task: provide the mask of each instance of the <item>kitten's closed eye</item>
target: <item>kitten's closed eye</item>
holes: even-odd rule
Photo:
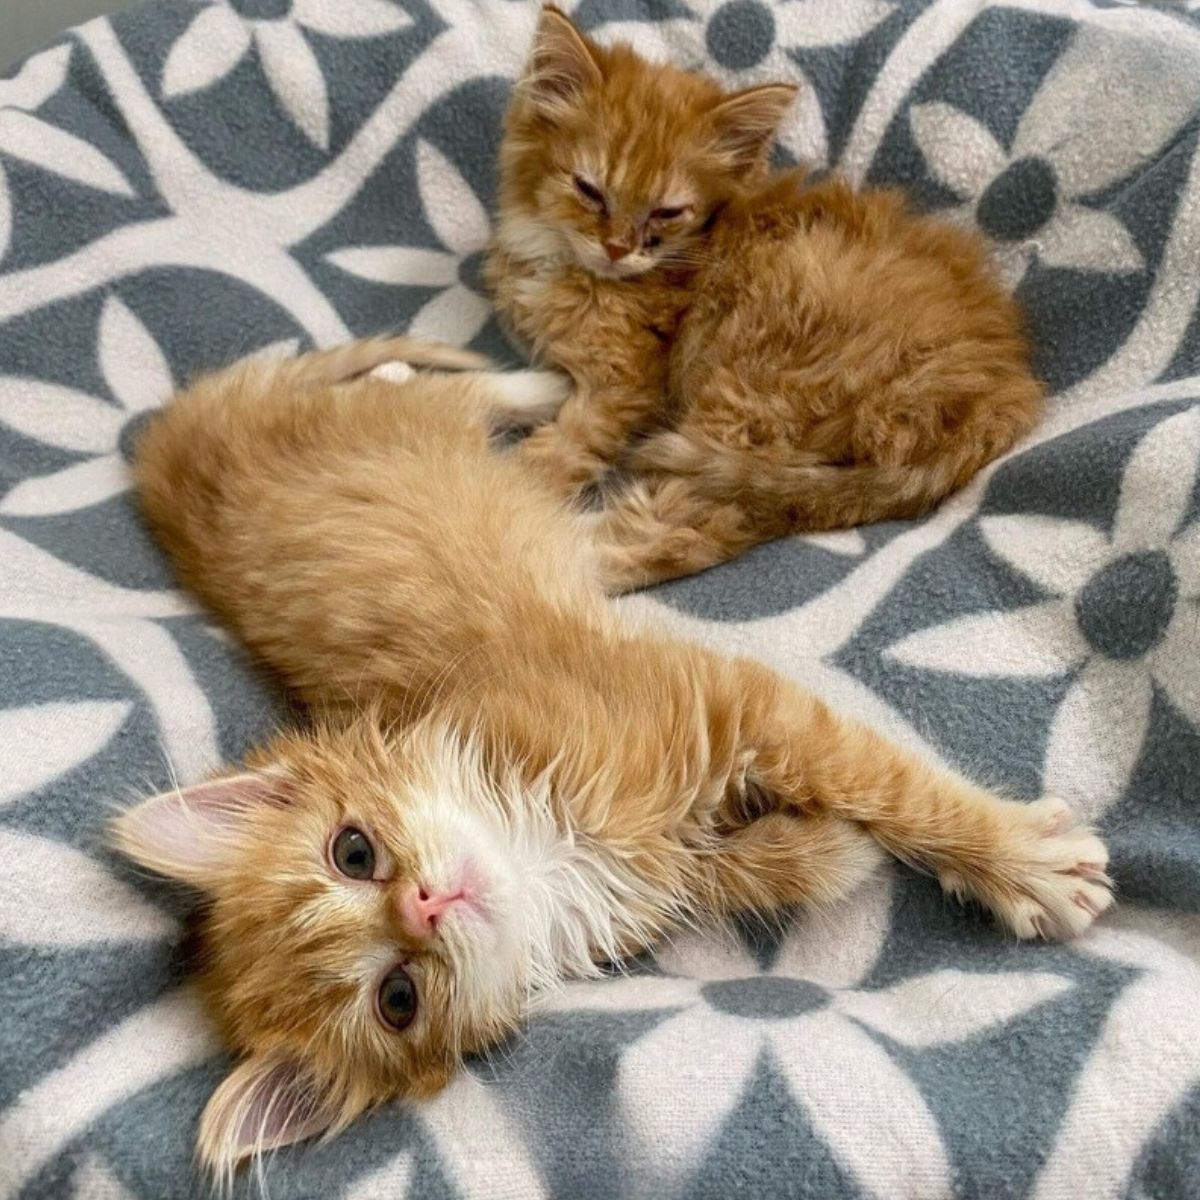
[[[375,872],[375,853],[370,841],[362,831],[353,827],[345,827],[336,834],[331,844],[331,857],[336,868],[342,875],[355,880],[371,880]]]
[[[666,221],[671,221],[676,220],[683,216],[687,210],[687,206],[676,206],[674,207],[664,207],[653,210],[650,214],[651,220]]]
[[[598,188],[580,175],[573,175],[573,183],[578,193],[602,212],[606,211],[607,207],[604,195]]]

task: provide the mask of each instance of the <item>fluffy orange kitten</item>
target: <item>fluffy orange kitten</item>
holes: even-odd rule
[[[981,239],[936,220],[912,215],[895,191],[855,191],[837,179],[808,184],[802,171],[769,174],[765,162],[776,128],[795,96],[790,84],[774,84],[731,94],[701,75],[642,60],[626,45],[598,47],[554,8],[546,8],[538,28],[528,71],[514,93],[501,152],[500,217],[486,272],[503,322],[537,360],[568,370],[582,387],[556,421],[527,442],[522,456],[568,492],[599,476],[638,431],[653,433],[633,450],[628,463],[650,476],[611,502],[597,535],[610,547],[610,583],[622,589],[701,570],[761,541],[801,530],[819,530],[920,514],[1028,432],[1040,411],[1042,390],[1029,371],[1019,309],[992,275]]]
[[[205,1108],[199,1156],[224,1179],[242,1158],[344,1124],[374,1103],[434,1093],[466,1054],[484,1049],[512,1030],[546,989],[649,945],[675,926],[741,910],[830,902],[858,884],[888,852],[936,873],[947,891],[979,900],[1019,937],[1077,935],[1111,902],[1104,845],[1058,802],[1012,803],[918,760],[752,661],[729,659],[623,617],[604,596],[585,522],[541,479],[487,443],[490,422],[523,423],[550,415],[566,394],[558,375],[392,372],[401,382],[359,375],[389,359],[454,367],[480,365],[472,355],[382,338],[281,363],[247,363],[195,383],[150,424],[136,453],[143,512],[183,578],[314,711],[312,727],[281,734],[228,775],[147,800],[117,819],[116,843],[139,863],[202,891],[202,990],[238,1062]]]

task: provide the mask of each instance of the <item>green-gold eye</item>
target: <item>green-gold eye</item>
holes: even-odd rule
[[[401,966],[396,966],[383,980],[379,988],[377,1002],[380,1016],[387,1025],[398,1031],[408,1026],[416,1016],[418,1002],[416,987],[406,970]]]
[[[340,873],[349,878],[359,880],[370,880],[375,874],[375,852],[370,842],[362,831],[353,827],[346,827],[337,834],[332,844],[332,859],[335,866]]]

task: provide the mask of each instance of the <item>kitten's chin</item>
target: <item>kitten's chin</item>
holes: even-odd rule
[[[655,259],[648,255],[633,255],[615,262],[609,261],[603,251],[589,252],[576,254],[579,264],[590,273],[604,280],[630,280],[649,273],[657,264]]]

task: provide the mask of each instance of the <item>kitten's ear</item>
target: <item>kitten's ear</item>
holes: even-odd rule
[[[288,781],[282,769],[267,769],[216,779],[151,797],[119,815],[110,826],[109,837],[116,849],[154,872],[202,888],[215,872],[229,862],[238,842],[236,835],[243,819],[253,808],[268,803],[287,803]]]
[[[710,113],[714,134],[714,148],[734,166],[743,168],[757,164],[764,158],[784,117],[794,100],[798,89],[791,84],[777,83],[751,88],[728,97],[716,106]]]
[[[529,65],[521,87],[540,111],[551,116],[568,109],[587,88],[602,81],[602,73],[593,44],[577,29],[567,16],[553,6],[545,6],[542,11],[534,38]]]
[[[357,1114],[320,1093],[309,1074],[293,1060],[266,1055],[255,1055],[238,1063],[212,1095],[202,1115],[197,1145],[198,1157],[220,1182],[229,1183],[236,1168],[247,1159],[340,1127]]]

